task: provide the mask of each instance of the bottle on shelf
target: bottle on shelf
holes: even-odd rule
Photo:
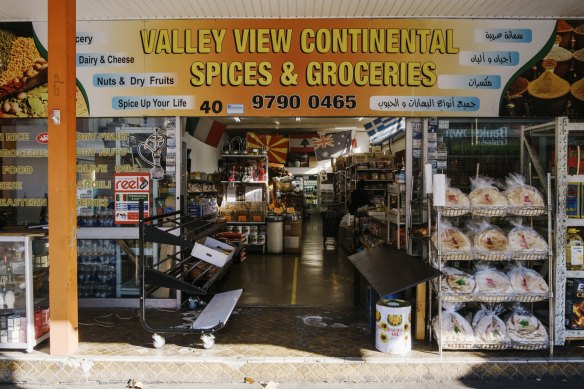
[[[567,230],[566,245],[566,262],[567,270],[584,270],[584,241],[578,230],[575,228],[571,228]]]

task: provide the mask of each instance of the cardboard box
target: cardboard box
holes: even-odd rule
[[[286,221],[284,224],[284,235],[287,236],[300,236],[302,233],[302,222],[300,221]]]
[[[580,216],[580,183],[568,183],[566,193],[566,216],[569,218],[579,218]]]
[[[584,299],[566,299],[566,328],[574,330],[584,330]]]
[[[194,257],[217,266],[222,267],[233,257],[235,249],[234,247],[209,237],[207,237],[203,243],[196,242],[190,254]]]
[[[300,250],[300,236],[284,236],[284,248],[285,252],[299,252]]]
[[[573,330],[584,330],[584,279],[572,279],[568,278],[566,282],[566,327]]]
[[[566,298],[580,299],[584,300],[584,279],[578,278],[568,278],[566,281]]]

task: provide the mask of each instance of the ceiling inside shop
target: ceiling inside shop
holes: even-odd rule
[[[237,18],[367,18],[388,17],[411,18],[574,18],[584,18],[584,1],[578,0],[433,0],[243,0],[77,0],[77,20],[156,19]],[[0,0],[1,13],[0,21],[47,21],[48,0],[28,0],[22,1]]]

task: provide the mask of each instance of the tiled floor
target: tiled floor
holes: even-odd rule
[[[33,353],[7,352],[0,356],[0,381],[9,382],[48,383],[125,382],[131,377],[146,382],[243,382],[245,377],[252,377],[259,382],[391,382],[445,380],[477,380],[503,378],[578,377],[584,367],[584,344],[576,342],[564,347],[556,347],[553,359],[547,351],[445,351],[441,356],[434,344],[415,341],[411,352],[403,355],[392,355],[376,351],[364,308],[353,306],[353,270],[344,252],[324,247],[318,219],[305,230],[302,253],[297,255],[250,255],[247,261],[234,266],[216,290],[227,290],[244,287],[245,291],[226,326],[215,333],[217,343],[210,349],[204,349],[197,334],[188,334],[186,329],[193,318],[193,311],[147,310],[148,325],[164,329],[184,326],[180,334],[165,334],[166,345],[161,348],[153,348],[152,335],[141,325],[137,309],[103,308],[80,309],[79,349],[76,355],[64,358],[49,356],[49,342],[39,345]]]

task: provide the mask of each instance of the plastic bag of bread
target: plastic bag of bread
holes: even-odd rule
[[[476,292],[476,283],[472,275],[455,268],[446,266],[440,270],[444,273],[441,277],[441,288],[442,292],[468,294]],[[438,290],[438,280],[436,277],[433,281],[435,289]]]
[[[432,326],[435,336],[439,341],[450,342],[472,343],[474,340],[474,332],[469,322],[461,315],[457,311],[461,309],[464,305],[459,303],[454,303],[444,302],[442,305],[443,309],[441,315],[437,315],[432,319]],[[439,321],[440,316],[441,316],[441,321]]]
[[[543,214],[545,211],[544,207],[545,205],[543,197],[539,191],[534,187],[526,184],[524,177],[518,174],[512,173],[506,179],[506,189],[504,193],[510,206],[509,212],[514,215],[527,216],[534,216]]]
[[[459,229],[446,221],[442,221],[439,227],[440,233],[438,238],[436,231],[432,234],[432,240],[436,248],[440,244],[441,252],[464,251],[470,251],[471,247],[471,242],[467,235]]]
[[[545,239],[536,231],[533,228],[521,225],[521,220],[512,223],[516,226],[508,233],[509,249],[520,256],[524,253],[530,254],[542,253],[540,254],[546,255],[548,250],[548,245]]]
[[[487,263],[483,262],[481,263],[477,263],[474,277],[476,284],[479,293],[490,294],[506,294],[513,293],[514,291],[510,283],[509,277],[502,271]]]
[[[503,343],[510,342],[510,339],[507,333],[505,324],[498,315],[503,312],[504,308],[500,305],[490,306],[482,305],[480,309],[475,313],[471,324],[474,331],[475,342],[479,342],[492,344],[493,343]]]
[[[470,202],[468,196],[459,189],[451,187],[448,185],[445,192],[445,206],[443,212],[444,216],[451,217],[455,217],[464,215],[468,213],[470,209]]]
[[[511,313],[507,318],[505,322],[508,336],[512,341],[520,343],[547,343],[549,339],[547,331],[545,327],[537,317],[536,317],[524,307],[520,305],[515,305]]]
[[[549,287],[543,277],[536,271],[532,269],[524,267],[519,263],[514,263],[507,272],[512,289],[517,293],[530,293],[543,294],[549,292]]]
[[[493,225],[485,221],[480,221],[468,224],[469,233],[472,237],[472,242],[475,253],[478,259],[490,260],[499,260],[504,259],[510,254],[509,249],[509,242],[506,233],[502,231],[499,227]]]
[[[470,205],[474,208],[473,213],[480,216],[502,216],[506,214],[508,202],[505,196],[494,184],[494,179],[487,177],[479,177],[477,178],[470,178],[472,191],[469,194]]]

